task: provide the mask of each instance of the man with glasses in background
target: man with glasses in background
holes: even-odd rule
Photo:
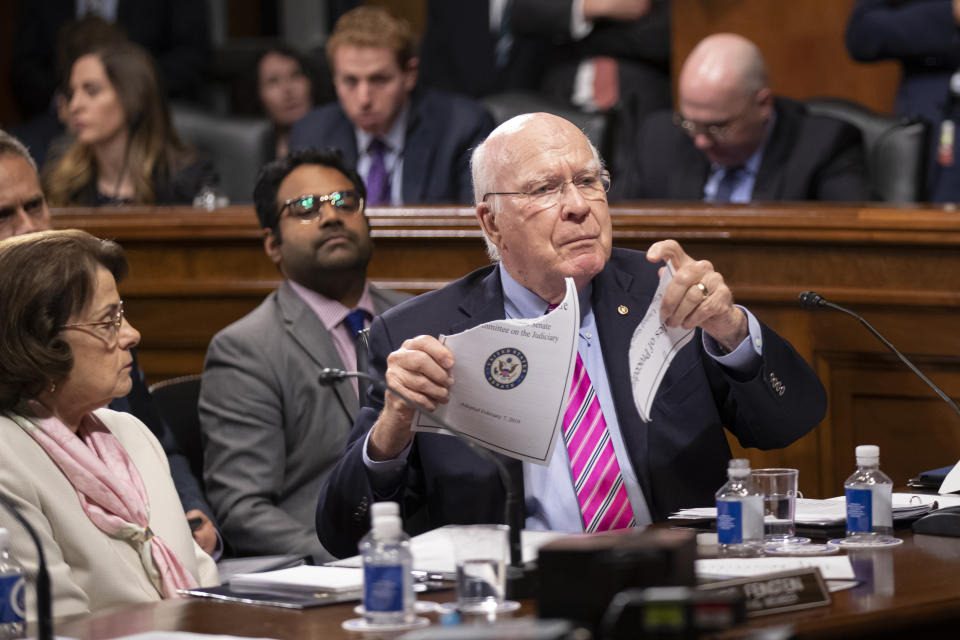
[[[633,148],[634,161],[623,167],[612,199],[671,199],[737,203],[790,200],[860,201],[873,199],[866,177],[863,147],[859,129],[836,119],[810,114],[801,103],[772,95],[762,54],[752,42],[735,34],[714,34],[701,41],[685,61],[678,80],[678,111],[652,114],[643,125]]]
[[[228,542],[239,555],[299,554],[312,556],[318,563],[332,558],[318,541],[313,524],[317,497],[333,463],[342,455],[350,428],[359,408],[357,386],[353,379],[329,388],[317,383],[322,368],[357,369],[356,336],[377,315],[407,296],[370,285],[365,275],[372,253],[369,222],[364,213],[365,186],[356,171],[346,165],[338,151],[299,151],[263,167],[254,190],[254,204],[264,235],[264,249],[285,280],[257,309],[218,333],[211,342],[206,357],[199,406],[204,442],[204,475],[207,492]]]
[[[544,113],[520,115],[500,125],[473,153],[472,166],[477,217],[495,264],[389,310],[372,324],[370,365],[398,391],[431,409],[448,400],[454,354],[437,339],[496,319],[539,317],[565,297],[565,277],[573,278],[579,291],[581,316],[574,382],[557,446],[547,466],[506,459],[512,478],[522,478],[525,528],[565,531],[598,531],[642,525],[662,520],[678,508],[711,505],[717,488],[724,482],[730,452],[723,428],[735,435],[743,446],[766,449],[786,446],[816,426],[826,411],[826,394],[815,373],[790,345],[733,301],[730,289],[708,261],[692,259],[673,239],[654,243],[646,253],[612,247],[612,226],[606,194],[609,183],[595,148],[574,124]],[[376,500],[398,500],[411,533],[447,524],[503,522],[504,494],[495,467],[457,439],[438,434],[410,432],[413,410],[395,395],[374,392],[356,422],[346,452],[332,471],[318,504],[317,529],[324,546],[338,556],[355,555],[357,541],[368,530],[367,505]],[[634,401],[628,357],[632,336],[653,299],[666,260],[677,270],[664,292],[659,314],[668,325],[697,329],[692,341],[679,351],[663,378],[647,424],[641,419]]]

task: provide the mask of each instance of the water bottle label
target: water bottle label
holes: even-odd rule
[[[23,576],[19,574],[12,574],[0,576],[0,624],[23,622],[25,615],[25,605],[24,601],[25,583]]]
[[[364,571],[364,608],[368,611],[379,611],[383,612],[403,610],[404,567],[400,565],[390,565],[386,566],[365,566]]]
[[[847,531],[852,532],[871,532],[873,520],[873,492],[868,489],[859,489],[847,488],[845,491],[846,503],[847,525]]]
[[[742,505],[739,501],[717,500],[717,528],[718,542],[721,544],[739,544],[743,542],[742,521]]]

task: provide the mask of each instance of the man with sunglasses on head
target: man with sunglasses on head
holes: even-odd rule
[[[862,139],[858,129],[839,120],[811,114],[801,103],[772,95],[762,54],[752,42],[736,34],[714,34],[702,40],[684,62],[678,81],[678,111],[652,114],[642,127],[633,148],[634,161],[623,167],[612,199],[664,199],[732,203],[759,201],[861,201],[873,199],[866,177]]]
[[[216,334],[208,348],[199,404],[204,444],[204,476],[208,495],[229,544],[241,555],[302,554],[321,562],[332,558],[317,539],[313,522],[317,497],[332,465],[342,455],[352,423],[359,409],[357,383],[352,379],[331,387],[320,387],[317,380],[323,367],[357,370],[356,333],[369,326],[371,319],[408,296],[373,286],[365,277],[373,248],[364,207],[366,189],[356,170],[346,164],[337,150],[299,151],[263,167],[254,189],[254,205],[264,234],[264,250],[285,279],[254,311]]]
[[[673,240],[656,241],[646,253],[612,247],[613,230],[606,195],[609,182],[596,150],[576,126],[557,116],[542,113],[520,115],[500,125],[473,153],[472,166],[477,218],[496,263],[387,311],[371,327],[370,366],[394,388],[430,409],[449,401],[454,355],[439,339],[496,319],[539,317],[564,299],[566,276],[573,279],[578,290],[581,317],[572,387],[559,439],[547,466],[504,459],[513,478],[521,478],[525,528],[595,532],[639,526],[663,520],[677,508],[712,505],[716,489],[724,482],[730,453],[724,429],[736,436],[742,446],[768,449],[787,446],[817,425],[826,411],[826,394],[815,373],[790,345],[742,307],[734,305],[731,291],[709,261],[693,259]],[[369,525],[365,512],[373,500],[398,500],[411,533],[441,525],[503,522],[505,497],[495,466],[458,440],[445,435],[411,432],[413,410],[395,395],[373,392],[356,423],[347,450],[331,473],[318,504],[317,527],[321,542],[337,555],[352,555]],[[668,326],[697,330],[692,340],[675,354],[654,400],[649,423],[642,420],[635,405],[628,354],[634,333],[652,302],[666,260],[677,270],[663,293],[660,316]]]

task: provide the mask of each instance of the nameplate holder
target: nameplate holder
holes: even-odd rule
[[[744,599],[746,616],[753,617],[830,605],[831,598],[818,567],[805,568],[714,582],[697,586],[698,591],[729,591]]]

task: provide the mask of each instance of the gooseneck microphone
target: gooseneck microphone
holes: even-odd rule
[[[366,380],[380,388],[396,395],[411,407],[418,410],[439,424],[458,439],[466,444],[481,457],[493,464],[496,468],[504,489],[506,505],[504,522],[509,526],[510,567],[523,568],[520,534],[523,524],[517,521],[517,497],[509,472],[501,460],[491,451],[473,442],[459,430],[440,418],[435,414],[392,387],[384,379],[359,371],[348,371],[326,367],[319,372],[319,383],[323,386],[332,386],[350,377]]]
[[[53,640],[52,607],[51,588],[50,579],[42,547],[38,536],[34,528],[20,512],[14,503],[4,494],[0,492],[0,503],[26,530],[37,550],[37,557],[38,565],[36,579],[37,640]]]
[[[960,417],[960,409],[954,401],[925,375],[905,356],[901,353],[885,338],[866,321],[863,317],[851,310],[830,302],[815,292],[809,291],[803,291],[798,297],[801,307],[807,310],[816,310],[828,308],[843,312],[855,318],[922,380],[946,403],[950,406],[952,410]]]

